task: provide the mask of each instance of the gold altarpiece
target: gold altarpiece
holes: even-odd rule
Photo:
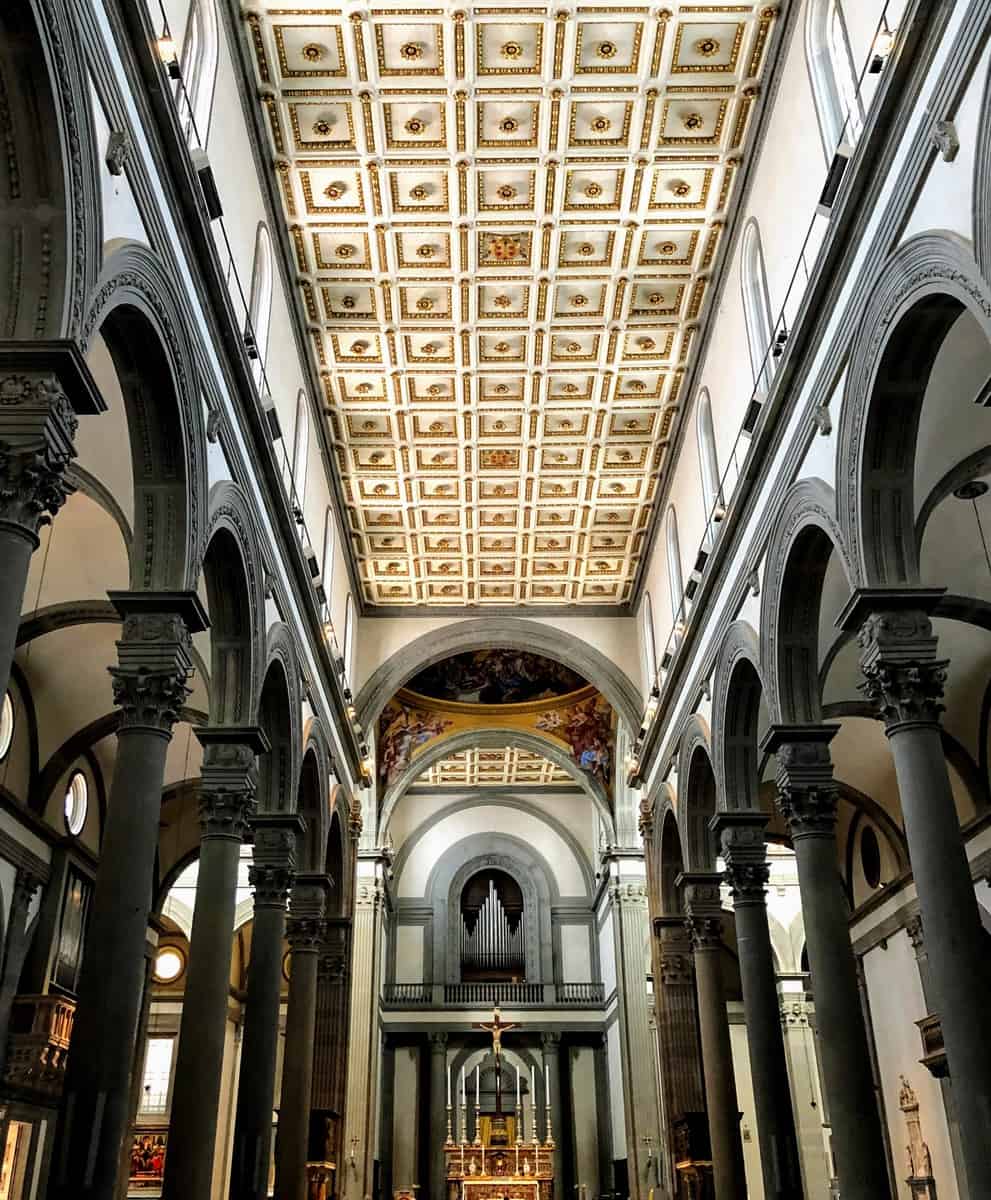
[[[537,1139],[535,1107],[533,1140],[523,1141],[523,1112],[520,1103],[519,1076],[517,1072],[517,1104],[513,1115],[502,1113],[502,1035],[515,1026],[503,1022],[496,1006],[492,1022],[475,1026],[491,1033],[495,1060],[496,1090],[495,1114],[481,1114],[476,1075],[475,1137],[469,1142],[467,1132],[467,1104],[462,1073],[459,1141],[454,1137],[449,1080],[446,1136],[444,1145],[448,1200],[553,1200],[554,1169],[553,1164],[555,1145],[552,1134],[549,1095],[547,1091],[546,1139],[542,1142]]]

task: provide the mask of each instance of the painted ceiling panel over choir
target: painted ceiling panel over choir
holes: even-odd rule
[[[246,14],[289,237],[347,507],[351,538],[367,602],[376,605],[621,604],[629,600],[645,542],[683,380],[741,163],[776,10],[766,4],[639,6],[396,8],[344,12],[304,3]]]

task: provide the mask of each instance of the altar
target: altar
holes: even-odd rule
[[[535,1114],[530,1139],[525,1141],[519,1070],[516,1079],[516,1105],[513,1113],[504,1113],[502,1082],[502,1035],[515,1026],[503,1022],[496,1006],[492,1022],[475,1026],[491,1033],[495,1063],[495,1112],[483,1114],[480,1106],[479,1068],[475,1077],[474,1138],[468,1138],[467,1097],[463,1067],[460,1085],[460,1117],[455,1126],[452,1122],[451,1081],[448,1075],[447,1128],[444,1146],[448,1200],[553,1200],[555,1142],[552,1136],[549,1077],[545,1079],[546,1119],[546,1138],[538,1139]],[[531,1080],[531,1096],[535,1104],[536,1091]]]

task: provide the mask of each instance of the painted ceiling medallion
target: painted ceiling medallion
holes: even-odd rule
[[[594,181],[591,181],[585,186],[584,191],[585,196],[591,198],[596,198],[602,195],[603,190],[602,185]]]
[[[694,111],[688,113],[683,116],[683,123],[686,129],[693,132],[701,129],[704,124],[704,118],[701,113]]]
[[[494,298],[494,304],[500,308],[508,308],[512,306],[512,300],[510,296],[501,293]]]
[[[502,261],[513,259],[519,257],[521,252],[521,242],[518,236],[511,235],[497,235],[488,242],[487,252],[489,257]]]
[[[571,304],[576,307],[585,307],[588,303],[588,298],[582,294],[576,294],[571,297]]]
[[[424,296],[419,298],[416,303],[417,309],[421,311],[430,311],[435,307],[435,302],[432,298]]]
[[[327,117],[323,117],[316,120],[313,126],[313,133],[318,136],[325,137],[329,135],[332,131],[332,123]]]
[[[427,187],[421,184],[412,187],[409,194],[411,199],[415,201],[423,201],[427,199],[429,194]]]
[[[597,56],[603,59],[611,59],[617,55],[617,47],[614,42],[606,40],[599,43],[596,49]]]
[[[626,422],[626,429],[630,431],[634,431],[640,429],[640,422],[636,419],[631,419]]]
[[[445,389],[443,385],[438,383],[433,383],[427,388],[428,394],[435,396],[441,395],[445,393]]]
[[[388,494],[388,487],[384,484],[378,484],[372,489],[374,495],[380,496],[384,496]]]
[[[376,428],[376,423],[372,420],[367,420],[362,423],[362,427],[363,431],[368,432],[374,431]]]
[[[337,257],[344,259],[353,257],[356,252],[355,246],[348,244],[341,244],[336,248],[335,253]]]
[[[516,133],[519,128],[519,121],[512,117],[505,117],[500,121],[499,126],[500,131],[506,134]]]
[[[339,181],[335,181],[326,186],[323,193],[326,198],[332,201],[340,200],[346,192],[346,184]]]
[[[401,586],[395,585],[389,588],[388,591],[390,595],[398,596],[404,594],[404,590]]]
[[[602,114],[591,119],[590,126],[593,132],[598,133],[606,133],[611,127],[612,123],[610,119]]]
[[[657,292],[649,293],[648,300],[651,305],[658,305],[663,303],[664,297],[662,293]]]
[[[372,390],[372,385],[367,382],[362,382],[357,385],[356,390],[357,394],[369,394]]]
[[[433,355],[437,353],[439,349],[438,344],[431,342],[423,344],[422,350],[424,354]]]
[[[560,428],[563,430],[569,430],[573,427],[573,423],[569,419],[565,418],[560,421]]]
[[[324,47],[316,43],[308,43],[302,47],[301,52],[302,56],[307,62],[314,63],[321,61],[325,53]]]
[[[633,380],[628,383],[628,390],[636,392],[643,392],[647,390],[647,386],[645,382],[641,380]]]
[[[507,493],[507,489],[504,485],[500,484],[493,487],[493,494],[500,497],[504,497]]]
[[[640,348],[646,350],[651,350],[655,348],[656,344],[655,340],[650,337],[644,336],[637,339],[637,343]]]
[[[439,421],[433,421],[429,427],[429,431],[433,433],[439,433],[444,431],[445,427],[443,422]]]
[[[413,42],[406,42],[400,48],[400,56],[407,61],[417,61],[423,58],[424,54],[424,48],[421,44]]]
[[[357,341],[352,344],[352,352],[358,355],[364,355],[370,348],[368,343],[363,341]]]
[[[570,342],[566,348],[567,352],[571,354],[577,354],[581,352],[582,348],[581,344],[576,342]]]
[[[579,253],[583,256],[590,256],[595,253],[595,248],[592,243],[584,242],[578,248]]]
[[[505,342],[498,342],[494,348],[497,353],[502,354],[507,354],[510,352],[511,348],[509,344]]]
[[[518,190],[514,185],[508,184],[501,184],[497,190],[497,195],[501,200],[510,201],[515,199],[518,194]]]
[[[710,36],[699,39],[695,44],[695,49],[698,54],[703,57],[708,58],[715,56],[719,51],[720,47],[720,42],[716,39]]]
[[[506,422],[502,420],[498,420],[494,422],[493,427],[496,431],[504,431],[507,427]],[[504,392],[508,392],[509,388],[505,385],[499,385],[496,389],[497,392],[503,391]]]
[[[658,243],[657,250],[659,254],[667,256],[676,253],[677,249],[676,243],[669,241]]]
[[[344,309],[351,310],[356,307],[356,298],[351,295],[344,295],[341,299],[341,304]]]
[[[577,384],[570,382],[564,385],[563,389],[566,393],[571,394],[576,394],[580,390]]]
[[[406,132],[412,135],[416,136],[425,132],[427,128],[427,123],[422,119],[418,117],[411,117],[405,123],[404,127]]]
[[[417,247],[416,254],[422,258],[430,258],[434,256],[435,252],[435,248],[432,244],[426,243]]]
[[[508,41],[501,46],[500,51],[501,56],[510,60],[516,60],[522,57],[525,52],[523,45],[515,41]]]
[[[669,185],[670,189],[674,195],[682,198],[688,196],[691,190],[690,186],[685,180],[673,180]]]

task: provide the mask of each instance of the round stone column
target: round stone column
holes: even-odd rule
[[[848,923],[849,910],[838,867],[835,831],[837,798],[829,747],[837,726],[772,726],[760,748],[777,755],[777,804],[787,823],[795,851],[824,1079],[831,1119],[834,1158],[843,1200],[880,1200],[891,1197],[885,1149]]]
[[[208,627],[196,593],[111,593],[111,598],[123,618],[123,633],[117,644],[119,665],[110,669],[115,701],[120,710],[116,760],[88,929],[49,1188],[50,1200],[113,1200],[130,1113],[130,1078],[144,986],[146,937],[158,841],[165,759],[173,729],[189,691],[187,681],[192,668],[190,633]]]
[[[722,933],[723,913],[720,896],[721,876],[717,873],[682,873],[675,882],[683,891],[687,927],[693,947],[706,1102],[708,1112],[715,1200],[746,1200],[747,1193],[740,1127],[740,1112],[737,1099],[728,1020],[722,977]]]
[[[719,813],[710,824],[720,842],[725,866],[724,878],[733,896],[738,953],[761,1158],[765,1200],[802,1200],[803,1189],[797,1138],[785,1052],[774,963],[768,923],[765,889],[769,878],[764,833],[769,818],[761,812],[739,810]]]
[[[286,813],[267,813],[254,816],[250,822],[254,835],[254,854],[249,876],[254,893],[254,915],[235,1123],[230,1192],[231,1200],[266,1200],[268,1192],[282,977],[282,963],[287,901],[294,877],[296,840],[306,829],[301,815]]]
[[[961,1147],[971,1196],[991,1196],[991,1050],[985,1009],[979,998],[991,996],[991,962],[943,750],[939,717],[948,662],[937,658],[937,641],[928,615],[942,591],[887,591],[867,589],[855,593],[840,620],[845,629],[859,629],[860,664],[866,678],[862,689],[883,719],[894,761],[914,881],[917,888],[935,994],[954,1092],[961,1099],[957,1109]]]
[[[326,874],[298,874],[292,891],[287,936],[291,952],[290,976],[276,1160],[275,1200],[305,1200],[307,1189],[306,1170],[313,1074],[313,1047],[315,1031],[319,958],[324,946],[325,933],[324,914],[331,881]]]
[[[268,750],[268,741],[258,727],[211,727],[194,731],[204,747],[199,806],[201,833],[199,867],[169,1128],[169,1152],[165,1164],[162,1200],[211,1200],[220,1096],[226,1036],[232,946],[240,850],[254,808],[256,784],[255,755]]]

